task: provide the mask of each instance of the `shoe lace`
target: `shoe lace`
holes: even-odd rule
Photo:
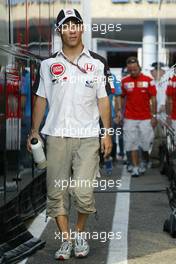
[[[68,250],[71,245],[71,243],[70,242],[66,240],[66,241],[63,242],[61,246],[60,251],[64,252],[68,251]]]
[[[76,241],[76,244],[80,247],[82,247],[87,246],[87,242],[86,239],[83,238],[81,234],[78,234]]]

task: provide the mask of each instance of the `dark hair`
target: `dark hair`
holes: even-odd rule
[[[136,57],[132,56],[128,58],[127,57],[126,63],[127,65],[135,63],[137,63],[138,67],[139,65],[140,67],[138,59]]]
[[[155,69],[163,69],[161,68],[165,66],[164,63],[160,62],[159,62],[154,62],[154,64],[153,62],[151,66]]]

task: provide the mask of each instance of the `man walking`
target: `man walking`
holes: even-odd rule
[[[28,149],[31,150],[30,142],[31,138],[35,137],[39,138],[39,128],[42,121],[47,103],[48,103],[49,109],[45,124],[41,132],[47,136],[47,215],[55,218],[59,229],[64,239],[59,250],[55,253],[55,258],[60,260],[69,259],[73,248],[76,257],[83,257],[87,255],[89,251],[89,245],[83,234],[88,215],[96,212],[95,203],[93,195],[93,186],[90,184],[80,186],[80,183],[72,188],[67,187],[63,188],[62,184],[55,186],[55,182],[69,182],[72,169],[73,178],[77,183],[88,180],[91,183],[97,174],[99,162],[99,118],[100,116],[106,133],[101,140],[101,149],[105,157],[111,152],[112,146],[111,138],[108,132],[110,125],[110,105],[105,86],[104,65],[98,56],[84,48],[82,41],[83,27],[83,21],[78,11],[74,9],[66,9],[60,11],[57,18],[57,30],[61,37],[62,43],[62,49],[53,57],[45,60],[41,63],[40,74],[40,80],[33,112],[32,130],[28,140]],[[69,231],[69,222],[70,192],[74,199],[76,209],[78,213],[77,222],[75,226],[75,237],[74,246]]]
[[[174,143],[176,143],[176,73],[174,73],[174,75],[169,79],[166,91],[167,98],[166,102],[167,108],[166,106],[167,114],[167,121],[170,126],[174,129]]]
[[[127,58],[127,68],[129,75],[122,79],[122,96],[127,98],[125,100],[124,129],[124,133],[125,151],[131,151],[131,158],[133,167],[131,176],[137,177],[145,171],[147,163],[149,159],[149,155],[148,153],[152,143],[154,135],[153,129],[156,125],[157,122],[156,117],[156,89],[151,78],[141,73],[141,71],[138,60],[134,57]],[[141,168],[139,168],[139,148],[143,149],[142,150],[142,161]]]

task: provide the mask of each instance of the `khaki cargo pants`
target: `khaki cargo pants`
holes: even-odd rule
[[[99,138],[67,138],[48,136],[47,139],[47,215],[53,217],[53,218],[60,215],[68,215],[70,208],[70,196],[72,196],[76,207],[77,211],[81,213],[91,214],[96,212],[92,181],[95,179],[99,168]]]

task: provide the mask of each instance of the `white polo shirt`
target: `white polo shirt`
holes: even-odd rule
[[[86,73],[82,71],[76,66],[72,64],[64,58],[64,55],[62,50],[58,53],[56,57],[47,59],[42,61],[40,71],[40,83],[36,94],[47,99],[49,110],[46,121],[41,133],[52,136],[71,137],[77,137],[81,138],[88,137],[99,137],[99,114],[97,102],[97,98],[102,98],[108,96],[105,87],[104,64],[99,60],[93,58],[88,50],[84,48],[81,54],[74,62],[80,66]]]

